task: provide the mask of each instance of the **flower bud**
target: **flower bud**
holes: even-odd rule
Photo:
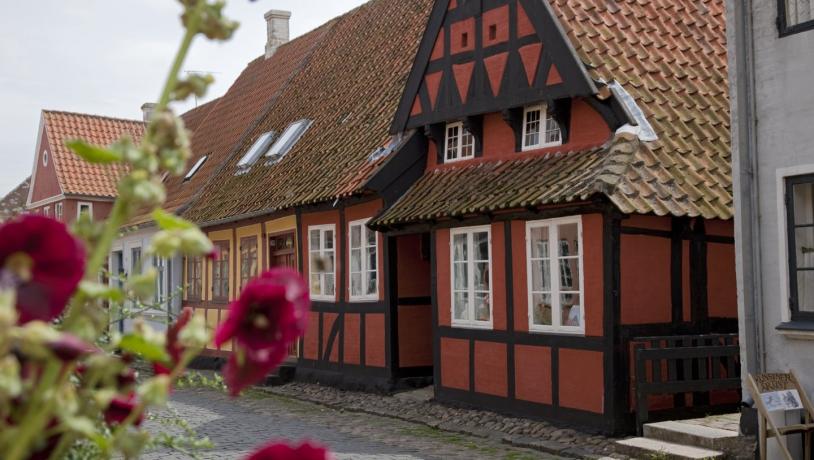
[[[70,334],[62,334],[60,338],[49,343],[48,346],[51,352],[58,358],[64,362],[72,362],[86,355],[94,353],[98,351],[95,347],[80,339]]]
[[[141,274],[129,277],[125,288],[130,296],[140,299],[149,299],[153,297],[155,291],[156,279],[158,274],[156,268],[150,268]]]
[[[184,348],[199,351],[205,348],[210,341],[210,335],[207,329],[204,317],[199,315],[194,315],[186,326],[179,332],[179,342]]]
[[[151,239],[150,247],[148,252],[164,258],[171,258],[175,256],[181,247],[182,243],[182,240],[177,231],[160,231]]]
[[[138,395],[143,402],[150,406],[157,405],[165,405],[170,392],[171,384],[171,378],[167,375],[158,375],[142,383],[137,390]]]
[[[41,321],[31,321],[21,328],[16,329],[16,343],[21,353],[28,358],[33,359],[47,359],[50,355],[50,349],[49,344],[59,339],[61,335],[49,325]]]
[[[180,231],[181,243],[181,252],[190,256],[200,256],[207,255],[213,251],[214,246],[208,237],[198,228],[193,228]]]
[[[22,388],[22,384],[20,375],[21,367],[19,362],[16,357],[11,354],[0,359],[0,400],[15,398],[21,394]]]

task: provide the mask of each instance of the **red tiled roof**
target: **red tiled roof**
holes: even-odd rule
[[[57,111],[43,110],[43,116],[47,137],[57,177],[63,193],[99,197],[117,197],[117,183],[126,172],[126,167],[120,164],[102,165],[87,163],[65,146],[65,142],[74,139],[81,139],[98,146],[107,147],[125,134],[131,136],[136,143],[140,142],[144,132],[144,123],[140,121],[119,119],[101,116]]]
[[[208,157],[197,173],[187,182],[181,177],[169,177],[165,183],[168,199],[164,208],[172,212],[180,212],[204,187],[220,168],[224,160],[230,157],[235,149],[243,143],[256,124],[258,118],[276,99],[287,84],[300,70],[331,29],[331,22],[280,47],[269,60],[263,55],[250,62],[226,93],[213,104],[211,108],[192,133],[191,143],[193,156],[187,163],[189,168],[204,156]],[[151,218],[146,214],[133,219],[132,224],[144,223]]]
[[[263,212],[270,212],[305,204],[326,201],[360,192],[369,175],[376,170],[381,161],[368,162],[369,155],[389,141],[389,128],[432,6],[432,0],[374,0],[337,19],[320,47],[270,108],[266,116],[184,215],[200,223],[205,223]],[[282,161],[267,167],[261,158],[247,174],[236,176],[236,162],[259,135],[270,130],[280,133],[291,123],[302,118],[313,120],[312,126]]]
[[[0,222],[10,219],[23,212],[25,208],[30,186],[30,176],[0,200]]]
[[[220,99],[221,98],[215,98],[184,113],[181,116],[187,129],[192,132],[196,131],[197,129],[207,116],[216,106]]]

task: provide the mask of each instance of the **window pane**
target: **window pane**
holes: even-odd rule
[[[544,325],[548,326],[552,325],[552,317],[551,294],[534,294],[532,297],[532,319],[534,325]]]
[[[311,275],[311,283],[310,290],[312,294],[320,295],[321,293],[320,280],[320,275],[315,273]]]
[[[474,138],[470,132],[464,129],[461,140],[461,158],[468,158],[474,156]]]
[[[333,242],[334,237],[333,234],[334,234],[333,230],[326,230],[323,235],[324,241],[324,248],[327,249],[333,249],[333,248],[334,240]]]
[[[468,260],[467,255],[467,234],[456,234],[453,238],[453,244],[454,248],[453,253],[453,261],[464,261]]]
[[[531,242],[531,258],[549,258],[549,231],[548,227],[538,227],[536,228],[532,228],[530,232]]]
[[[479,232],[473,234],[473,242],[475,250],[475,255],[474,260],[483,261],[489,261],[489,237],[487,232]]]
[[[804,184],[797,184],[793,186],[794,216],[794,221],[795,225],[806,225],[814,223],[814,202],[812,199],[814,196],[814,184],[810,183],[806,183]]]
[[[331,274],[327,274],[323,275],[324,277],[324,281],[325,291],[322,293],[325,295],[334,295],[334,287],[335,285],[334,280],[334,276],[331,272]]]
[[[376,246],[376,232],[372,231],[368,229],[366,232],[367,245],[370,246]]]
[[[532,261],[531,265],[532,269],[532,291],[534,292],[551,291],[551,276],[549,259]]]
[[[478,262],[474,264],[474,289],[477,291],[489,291],[489,262]]]
[[[468,290],[468,277],[467,264],[464,262],[455,262],[454,265],[454,274],[453,272],[454,288],[456,290]]]
[[[561,294],[561,318],[563,326],[580,326],[580,295],[576,293],[570,293],[568,294]]]
[[[324,260],[320,257],[319,253],[311,253],[310,261],[311,273],[321,273],[325,271],[325,267]]]
[[[351,272],[360,272],[362,269],[361,264],[362,266],[362,254],[361,249],[352,249],[351,252]]]
[[[367,254],[367,264],[368,262],[367,268],[371,270],[375,270],[377,267],[377,262],[376,249],[374,248],[369,248],[366,250]]]
[[[548,144],[555,144],[561,142],[561,132],[560,127],[556,120],[550,115],[552,114],[547,114],[546,122],[545,143]]]
[[[362,273],[353,273],[351,276],[351,296],[358,296],[362,295]]]
[[[578,226],[575,222],[574,224],[567,224],[558,226],[560,242],[560,250],[559,257],[568,256],[574,256],[579,254],[578,241]]]
[[[357,225],[353,225],[355,226],[351,226],[351,248],[357,248],[361,247],[361,238],[362,240],[361,231],[361,226]]]
[[[475,305],[475,320],[480,321],[490,321],[491,317],[489,293],[476,293],[474,297]]]
[[[563,290],[576,291],[580,290],[579,277],[579,260],[576,258],[570,258],[566,259],[560,259],[561,283],[560,288]]]
[[[814,312],[814,271],[797,271],[797,300],[799,311],[804,312]]]
[[[469,298],[467,292],[456,292],[454,295],[454,319],[459,320],[469,320],[468,301]]]
[[[330,273],[334,273],[334,255],[333,251],[325,252],[322,260],[324,265],[324,271]]]
[[[814,226],[795,229],[796,258],[797,266],[799,268],[814,268]]]
[[[312,230],[310,231],[309,242],[309,246],[311,250],[316,250],[320,249],[320,231],[318,230]]]
[[[377,272],[373,271],[368,273],[368,281],[366,294],[371,295],[375,294],[377,291]]]

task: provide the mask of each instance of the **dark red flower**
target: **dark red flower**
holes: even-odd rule
[[[125,391],[130,389],[136,384],[137,380],[138,373],[133,369],[128,368],[124,370],[116,376],[119,391]]]
[[[185,307],[179,315],[175,323],[167,330],[166,337],[166,349],[172,360],[174,365],[180,361],[185,350],[183,346],[179,343],[178,339],[180,331],[188,324],[193,314],[193,309],[190,307]]]
[[[59,339],[49,343],[48,346],[52,353],[64,362],[71,362],[89,354],[95,353],[99,350],[94,346],[70,334],[63,334]]]
[[[248,456],[245,460],[330,460],[334,458],[326,448],[307,442],[295,447],[283,442],[277,442],[268,444]]]
[[[17,292],[17,308],[21,324],[36,320],[50,321],[58,317],[64,310],[69,299],[76,289],[84,275],[85,265],[85,252],[81,243],[70,234],[63,223],[41,216],[25,215],[1,226],[0,227],[0,283],[13,286]]]
[[[105,422],[110,426],[117,425],[123,423],[138,406],[138,402],[135,396],[132,394],[126,397],[118,396],[112,400],[110,404],[104,413]],[[135,426],[140,426],[144,419],[144,414],[142,413],[134,423]]]
[[[230,305],[228,318],[218,328],[215,335],[215,344],[219,347],[234,339],[236,348],[224,369],[224,377],[231,393],[236,395],[244,388],[261,380],[282,362],[286,355],[288,347],[303,334],[307,323],[307,314],[310,304],[310,300],[306,284],[298,272],[287,268],[277,268],[266,272],[249,282],[241,294],[240,298]]]

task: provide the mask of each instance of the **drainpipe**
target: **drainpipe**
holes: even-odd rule
[[[752,0],[730,0],[727,5],[733,9],[735,54],[731,76],[735,81],[733,98],[736,102],[733,113],[733,128],[737,128],[737,137],[733,139],[733,147],[737,147],[737,155],[733,157],[733,178],[736,201],[735,214],[736,243],[738,263],[738,291],[740,298],[739,322],[743,379],[749,373],[760,373],[766,369],[764,329],[765,325],[762,301],[762,264],[760,223],[758,157],[754,53],[754,42],[752,16]]]

